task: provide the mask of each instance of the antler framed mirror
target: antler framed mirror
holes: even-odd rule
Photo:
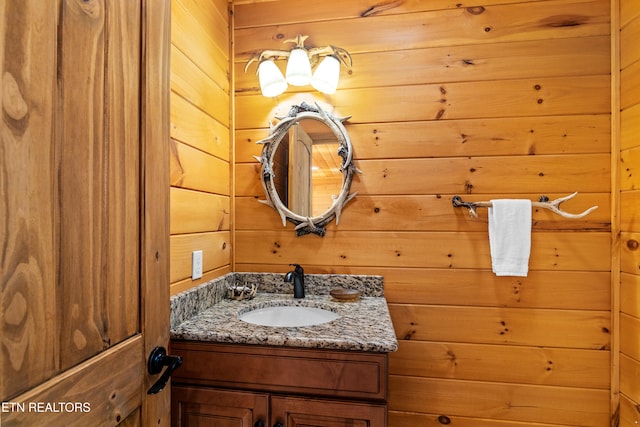
[[[350,117],[340,118],[322,110],[317,104],[315,107],[303,102],[299,105],[292,106],[287,116],[279,119],[278,125],[272,126],[269,137],[257,142],[264,144],[261,156],[256,158],[261,162],[261,180],[267,200],[259,200],[275,209],[279,214],[285,227],[288,221],[294,224],[297,236],[313,233],[324,237],[326,225],[335,218],[338,225],[342,209],[345,204],[355,197],[357,193],[349,194],[353,175],[357,170],[353,163],[353,150],[348,134],[343,124]]]

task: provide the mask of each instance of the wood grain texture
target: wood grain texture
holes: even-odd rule
[[[170,191],[170,204],[171,208],[170,221],[170,231],[172,235],[200,232],[213,231],[229,230],[230,204],[229,197],[174,187]]]
[[[557,347],[582,349],[603,350],[610,348],[610,317],[607,311],[548,310],[534,309],[436,306],[407,304],[390,304],[389,308],[397,336],[402,339],[424,341],[444,341]],[[574,327],[576,323],[583,327],[577,332]],[[469,329],[474,331],[473,337],[468,336]]]
[[[203,250],[203,271],[207,271],[217,269],[230,264],[231,241],[229,231],[220,231],[218,232],[202,232],[187,234],[173,235],[170,239],[170,245],[171,271],[170,275],[171,283],[190,277],[192,273],[192,252],[195,250]]]
[[[631,400],[625,395],[623,394],[620,399],[620,426],[633,426],[640,418],[640,406],[636,403]]]
[[[491,81],[499,79],[513,79],[588,75],[609,73],[607,62],[610,55],[610,44],[608,36],[594,36],[551,40],[519,41],[506,44],[494,44],[449,46],[443,47],[427,47],[418,49],[382,51],[375,49],[371,52],[352,53],[355,66],[349,71],[343,70],[340,77],[340,91],[346,89],[425,84],[430,82],[451,83],[462,81]],[[243,95],[260,93],[255,73],[255,65],[250,66],[245,72],[245,62],[235,62],[235,92]],[[287,91],[302,92],[304,88],[292,88]]]
[[[171,136],[174,140],[179,141],[223,160],[229,161],[230,152],[229,148],[230,144],[230,138],[229,129],[188,101],[175,93],[171,93]]]
[[[308,45],[324,46],[330,44],[347,48],[352,53],[394,50],[401,46],[405,49],[416,49],[428,47],[551,39],[609,34],[609,3],[600,1],[550,1],[546,2],[529,2],[517,4],[495,4],[484,7],[417,11],[412,13],[343,19],[342,9],[332,11],[332,20],[326,19],[309,22],[287,22],[287,12],[280,14],[269,13],[270,26],[253,27],[250,21],[246,23],[247,28],[240,28],[235,31],[236,61],[245,61],[250,53],[281,48],[281,40],[293,38],[299,33],[312,35]],[[241,11],[237,11],[235,15],[241,15]],[[377,31],[369,31],[374,26]]]
[[[359,0],[338,6],[333,2],[307,4],[285,0],[266,2],[236,2],[234,7],[235,131],[235,271],[286,271],[290,262],[301,263],[309,273],[379,274],[385,276],[385,290],[400,343],[391,383],[390,426],[440,426],[439,416],[465,427],[605,425],[610,424],[611,262],[611,87],[610,6],[608,2],[572,1],[466,3],[419,1],[378,3]],[[256,202],[264,197],[259,182],[258,141],[267,135],[270,120],[301,101],[316,102],[338,115],[352,115],[346,125],[353,142],[355,163],[363,173],[356,176],[351,190],[359,194],[344,210],[338,225],[331,224],[324,238],[295,238],[290,224],[284,229],[273,210]],[[486,209],[475,219],[450,204],[456,193],[472,201],[500,198],[537,198],[542,194],[562,196],[576,191],[580,194],[565,205],[566,211],[579,211],[596,204],[601,208],[581,220],[565,220],[549,212],[534,211],[530,273],[526,278],[495,277],[490,269]],[[355,58],[352,71],[343,70],[337,94],[325,97],[306,88],[291,88],[274,100],[259,96],[253,67],[245,74],[241,69],[249,55],[264,49],[282,49],[282,41],[299,33],[310,35],[308,46],[332,44],[346,48]],[[635,194],[630,190],[621,217],[634,224]],[[637,128],[622,128],[627,149],[635,148]],[[630,274],[639,274],[635,253],[628,253],[624,262]],[[638,114],[631,105],[622,113],[624,123],[636,124]],[[451,350],[460,358],[458,365],[446,351]]]
[[[621,352],[636,360],[640,360],[640,318],[629,315],[623,312],[620,316],[620,328]]]
[[[142,330],[145,339],[143,353],[143,402],[141,408],[141,425],[170,426],[170,389],[152,396],[145,393],[159,379],[154,375],[150,375],[146,369],[147,359],[156,346],[169,346],[169,326],[170,308],[166,302],[169,297],[170,250],[169,239],[169,182],[170,100],[169,96],[170,76],[170,44],[171,6],[169,2],[145,1],[142,17],[145,40],[143,67],[144,97],[142,101],[143,114],[141,119],[143,123],[142,141],[144,160],[144,219],[141,240],[141,270],[140,274],[142,310],[141,316]]]
[[[640,43],[637,36],[640,29],[640,9],[636,1],[621,0],[620,5],[620,84],[621,88],[620,103],[622,110],[620,114],[620,195],[621,213],[620,218],[621,230],[620,249],[621,271],[619,288],[620,302],[618,317],[620,333],[619,379],[620,401],[620,426],[634,425],[640,423],[640,390],[638,386],[640,351],[637,335],[638,334],[640,298],[638,291],[638,281],[640,277],[639,262],[636,246],[639,238],[640,226],[636,218],[640,201],[637,189],[638,182],[635,176],[640,160],[637,151],[640,128],[640,83],[637,76],[640,53]]]
[[[236,231],[237,262],[244,263],[252,262],[266,264],[288,263],[295,259],[304,264],[359,266],[414,267],[490,269],[491,265],[488,240],[485,233],[479,232],[458,233],[438,232],[411,233],[407,232],[350,232],[344,231],[328,232],[323,239],[314,240],[308,239],[302,247],[291,229],[280,231],[260,231],[261,240],[255,239],[255,233],[248,231]],[[609,237],[607,233],[533,233],[532,238],[533,252],[529,263],[531,270],[572,270],[609,271],[610,266],[609,251]]]
[[[171,293],[187,289],[230,269],[231,261],[231,172],[231,104],[230,42],[228,4],[220,0],[205,2],[193,0],[172,0],[171,5],[171,152],[170,157],[171,213]],[[204,250],[204,278],[191,282],[191,251]]]
[[[609,76],[604,74],[594,76],[564,77],[476,82],[437,83],[401,86],[378,86],[369,88],[347,89],[339,91],[331,97],[332,111],[341,116],[353,115],[350,123],[419,121],[428,120],[457,120],[461,119],[564,115],[608,113],[610,109]],[[241,129],[263,127],[276,115],[286,115],[291,105],[305,101],[312,103],[322,100],[311,94],[286,93],[280,96],[281,102],[274,108],[274,100],[257,95],[238,96],[236,100],[236,127]]]
[[[99,1],[92,1],[84,5],[78,2],[64,3],[61,13],[63,43],[60,67],[64,82],[60,100],[61,119],[60,146],[67,140],[84,141],[84,144],[66,144],[60,155],[61,168],[59,177],[60,189],[60,262],[59,281],[64,290],[59,294],[58,307],[58,317],[62,320],[61,329],[62,340],[61,353],[61,366],[67,369],[103,349],[104,318],[101,314],[103,301],[100,297],[101,279],[100,265],[107,254],[102,238],[107,235],[105,211],[109,208],[107,196],[102,190],[108,181],[105,168],[108,164],[101,154],[109,149],[110,141],[106,140],[104,129],[105,67],[104,4]],[[78,117],[84,117],[84,121],[79,121]]]
[[[70,425],[117,425],[141,405],[142,396],[138,381],[132,381],[133,378],[141,378],[144,374],[144,365],[140,359],[143,349],[143,340],[141,336],[136,336],[113,347],[111,351],[105,352],[89,361],[78,365],[21,395],[13,401],[25,405],[25,411],[12,411],[2,415],[3,426]],[[28,410],[29,405],[44,403],[54,404],[58,402],[76,402],[89,405],[78,411],[67,411],[58,406],[52,406],[59,409],[47,411]],[[114,360],[118,361],[119,375],[113,375]]]
[[[595,388],[607,390],[609,386],[609,366],[610,352],[598,350],[582,350],[542,347],[473,344],[465,343],[400,340],[401,351],[390,355],[389,364],[390,374],[397,375],[446,378],[462,380],[496,381],[501,382]],[[512,369],[502,369],[509,365]]]
[[[621,310],[622,312],[640,319],[640,305],[636,302],[640,300],[640,276],[632,274],[621,274]]]
[[[640,133],[640,104],[636,104],[620,112],[621,114],[621,133],[620,140],[621,149],[635,148],[638,144],[638,136]]]
[[[171,14],[172,58],[177,49],[183,54],[217,85],[228,93],[229,85],[229,48],[228,18],[225,4],[223,9],[217,9],[222,5],[211,2],[203,2],[195,0],[173,0]]]
[[[171,186],[195,190],[207,193],[213,193],[221,195],[229,195],[230,172],[229,163],[226,161],[210,155],[185,144],[171,140],[170,176]]]
[[[359,195],[345,207],[344,212],[349,214],[341,216],[339,225],[329,224],[327,230],[416,231],[487,231],[487,209],[478,209],[478,218],[471,217],[466,208],[453,208],[451,201],[453,195],[438,194],[435,195]],[[545,209],[536,209],[533,213],[532,230],[537,231],[578,231],[586,229],[594,231],[608,231],[610,227],[608,206],[609,198],[607,193],[581,193],[575,198],[561,206],[568,212],[581,212],[593,206],[600,206],[597,210],[582,219],[563,219]],[[273,209],[260,203],[264,198],[257,195],[253,197],[237,197],[235,201],[236,223],[239,229],[252,230],[263,230],[276,229],[282,225],[279,217],[273,215]],[[462,195],[465,201],[484,201],[505,197],[498,194]],[[526,198],[534,201],[539,199],[540,194],[518,194],[509,194],[510,198]],[[546,193],[551,199],[563,197],[567,194]]]
[[[371,160],[356,160],[356,165],[362,173],[355,176],[351,188],[352,192],[365,195],[379,195],[474,194],[492,194],[513,195],[520,194],[527,189],[536,189],[542,194],[554,192],[569,194],[575,191],[582,192],[607,192],[609,186],[610,166],[608,162],[608,155],[586,154],[571,156],[523,156],[519,158],[509,157],[477,157],[425,158]],[[237,164],[236,169],[238,183],[237,196],[257,196],[263,193],[259,178],[260,169],[254,164]],[[426,170],[430,172],[431,178],[427,181],[420,179],[421,173]]]
[[[352,143],[355,159],[378,159],[430,157],[540,155],[595,153],[608,153],[610,149],[610,132],[608,128],[610,120],[608,115],[521,117],[515,118],[420,121],[401,123],[370,123],[358,124],[347,122],[346,126]],[[255,143],[269,135],[267,128],[236,130],[236,162],[241,163],[251,163],[256,161],[254,157],[260,155],[263,146]],[[639,120],[633,118],[630,113],[629,120]]]
[[[229,99],[228,88],[219,86],[216,82],[203,72],[187,55],[175,48],[171,50],[171,62],[172,66],[171,85],[172,91],[187,99],[227,127],[229,126],[229,116],[228,111]]]
[[[620,362],[620,369],[621,373],[620,380],[620,389],[623,394],[635,402],[640,401],[640,362],[624,353],[621,353]]]
[[[282,20],[287,23],[297,23],[329,19],[367,17],[379,15],[410,13],[448,9],[460,9],[463,5],[454,1],[428,0],[411,0],[387,2],[380,4],[373,4],[367,0],[350,1],[342,6],[337,14],[336,9],[329,3],[316,3],[303,5],[295,0],[287,0],[275,2],[271,0],[235,0],[234,3],[237,16],[235,24],[237,29],[247,26],[260,26],[273,24],[275,21],[273,17],[278,16],[278,22]],[[496,3],[505,4],[517,2],[517,0],[488,1],[484,2],[473,0],[464,3],[464,7],[484,6]]]
[[[56,99],[52,90],[56,79],[55,56],[57,41],[49,36],[55,31],[58,12],[53,1],[39,8],[28,2],[3,2],[0,21],[2,90],[0,94],[3,114],[1,125],[0,163],[3,171],[0,175],[0,229],[2,269],[2,305],[0,311],[0,339],[3,349],[0,353],[0,400],[5,400],[49,378],[58,368],[59,341],[56,332],[59,322],[56,318],[56,277],[57,271],[55,250],[57,244],[55,204],[58,184],[50,178],[56,174],[55,162],[56,150],[51,140],[56,124]],[[20,19],[23,25],[12,25],[11,19]],[[31,72],[29,64],[41,71],[36,74]],[[38,56],[29,53],[41,50]]]
[[[3,2],[0,29],[3,84],[2,157],[3,166],[0,210],[3,214],[2,253],[3,272],[0,317],[2,344],[0,399],[29,404],[70,404],[73,409],[15,411],[2,414],[2,424],[8,426],[53,424],[58,425],[169,425],[161,422],[164,395],[156,398],[153,403],[146,401],[146,347],[168,342],[168,129],[168,7],[148,1],[70,1],[37,4],[32,2]]]
[[[608,424],[609,416],[608,391],[604,390],[563,387],[514,384],[496,382],[463,381],[435,378],[403,377],[391,375],[389,379],[390,388],[389,411],[413,412],[414,407],[421,407],[421,413],[432,414],[455,414],[459,416],[496,420],[515,421],[530,423],[541,423],[600,427]]]

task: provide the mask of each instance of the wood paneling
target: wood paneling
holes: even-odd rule
[[[639,144],[640,138],[640,104],[636,104],[622,111],[621,112],[621,133],[620,140],[621,149],[627,149],[635,147]]]
[[[459,426],[490,427],[569,425],[600,426],[610,424],[611,301],[611,89],[610,6],[608,2],[571,0],[469,3],[462,7],[452,2],[416,1],[377,3],[364,1],[304,3],[282,0],[266,2],[234,2],[235,104],[235,271],[286,271],[290,262],[302,263],[306,271],[383,275],[392,318],[401,347],[391,358],[389,426],[438,426],[450,420]],[[256,201],[264,198],[255,157],[262,148],[254,143],[268,135],[268,122],[301,101],[316,102],[339,115],[352,115],[346,126],[353,143],[356,166],[364,173],[355,175],[352,190],[359,195],[345,207],[338,225],[331,223],[324,238],[315,236],[295,237],[291,224],[284,229],[275,211]],[[506,198],[560,197],[578,191],[578,196],[562,207],[576,213],[596,204],[600,208],[586,218],[572,221],[542,210],[534,211],[530,272],[527,278],[496,277],[491,273],[486,210],[480,210],[478,219],[450,205],[454,194],[473,201]],[[275,100],[259,96],[254,65],[245,74],[242,68],[250,54],[266,49],[283,49],[282,41],[298,34],[310,34],[309,45],[333,44],[347,49],[354,57],[353,70],[343,73],[337,94],[324,97],[306,88],[291,88]],[[640,122],[631,108],[624,118],[628,123]],[[628,145],[634,145],[634,130],[623,131]]]
[[[610,43],[608,36],[595,36],[589,37],[515,42],[498,46],[494,44],[436,47],[407,50],[378,51],[353,53],[353,60],[357,67],[341,77],[340,89],[379,86],[402,85],[414,85],[434,82],[445,83],[453,83],[461,81],[494,81],[498,79],[512,79],[554,77],[559,75],[578,76],[610,73],[607,61],[610,55]],[[244,72],[245,63],[236,63],[236,91],[245,94],[258,94],[258,89],[254,65]]]
[[[607,349],[609,345],[610,318],[608,312],[567,310],[517,309],[501,308],[436,306],[405,304],[401,305],[391,304],[389,308],[391,313],[396,334],[399,339],[422,341],[448,341],[474,343],[507,344],[547,347],[563,347],[579,349]],[[581,328],[577,331],[574,324],[581,324]],[[473,331],[473,336],[469,336],[469,331]]]
[[[619,338],[620,348],[619,364],[620,378],[620,426],[636,426],[640,421],[640,387],[640,342],[638,338],[640,331],[640,294],[638,286],[640,279],[640,258],[637,247],[640,236],[640,224],[637,218],[637,213],[640,208],[640,194],[638,190],[639,183],[636,177],[640,163],[638,152],[638,136],[640,132],[640,82],[638,75],[640,68],[640,44],[638,36],[640,32],[640,9],[637,1],[620,0],[620,84],[621,88],[620,103],[621,110],[620,117],[620,165],[621,243],[620,248],[621,272],[619,287],[620,301],[619,326],[620,334]]]
[[[229,218],[230,214],[229,197],[206,193],[204,192],[173,187],[170,192],[171,204],[170,222],[171,226],[170,231],[172,235],[179,234],[203,232],[229,230]]]
[[[171,262],[171,283],[190,277],[192,272],[192,252],[196,250],[203,250],[203,271],[208,271],[216,269],[231,263],[231,243],[229,231],[221,231],[217,232],[202,232],[187,234],[173,235],[170,240]]]
[[[470,418],[519,421],[531,425],[530,423],[546,423],[554,425],[574,425],[598,427],[609,425],[609,406],[608,391],[594,389],[516,384],[496,382],[467,381],[409,376],[404,377],[391,375],[389,381],[390,396],[389,401],[389,410],[396,412],[416,412],[414,408],[420,408],[420,413],[431,414],[453,414]]]
[[[538,189],[540,193],[560,192],[568,195],[575,191],[607,193],[608,189],[607,181],[610,174],[609,156],[605,154],[572,155],[573,162],[568,162],[565,156],[516,156],[456,158],[424,158],[373,160],[356,160],[356,166],[362,171],[362,175],[356,175],[352,184],[352,191],[365,195],[386,195],[457,194],[464,195],[472,192],[478,194],[519,194],[524,189]],[[237,196],[256,196],[263,192],[259,178],[259,171],[256,164],[236,164],[238,188]],[[418,179],[426,169],[434,176],[427,181]]]
[[[184,144],[171,140],[171,184],[175,187],[186,188],[204,192],[220,194],[228,196],[230,182],[229,163],[225,161]]]
[[[624,353],[622,353],[620,359],[620,369],[621,373],[620,380],[620,388],[621,392],[630,399],[636,402],[640,401],[640,362],[636,359],[631,358]]]
[[[333,95],[331,102],[339,116],[353,115],[350,123],[419,121],[423,120],[485,118],[587,114],[607,113],[610,109],[610,79],[608,75],[565,78],[561,77],[533,79],[425,84],[405,86],[388,86],[342,90]],[[282,101],[274,111],[273,100],[258,95],[239,96],[236,100],[237,112],[250,110],[253,114],[239,114],[235,117],[237,129],[261,127],[274,115],[285,116],[292,103],[300,102],[305,98],[303,94],[281,95]],[[412,108],[418,102],[421,108]],[[477,108],[480,99],[482,108]],[[590,93],[586,99],[584,93]]]
[[[488,239],[483,232],[463,233],[432,232],[428,233],[390,232],[360,232],[342,231],[328,232],[323,239],[313,240],[308,238],[303,246],[290,227],[281,231],[260,231],[260,239],[255,238],[256,232],[240,230],[236,231],[236,243],[239,248],[252,248],[235,254],[238,263],[288,263],[295,259],[304,260],[306,264],[342,265],[402,267],[417,267],[483,269],[491,269]],[[609,271],[610,266],[609,251],[609,235],[605,233],[533,233],[532,238],[532,255],[529,266],[534,270],[574,270]]]
[[[231,155],[230,42],[228,4],[224,1],[172,0],[171,65],[171,240],[171,295],[231,270]],[[203,250],[204,275],[202,279],[191,281],[191,252],[195,250]]]
[[[573,349],[461,343],[401,340],[399,352],[390,355],[390,374],[395,375],[446,378],[463,380],[495,381],[500,382],[564,386],[609,389],[609,361],[610,355],[609,351],[577,350]],[[513,369],[504,369],[505,365]]]
[[[173,139],[181,142],[223,160],[229,160],[230,152],[229,153],[230,137],[229,129],[177,94],[171,93],[171,129]]]
[[[488,119],[472,119],[452,121],[421,121],[397,123],[348,124],[350,137],[356,159],[382,159],[412,157],[491,156],[510,155],[542,155],[572,153],[608,153],[610,149],[609,115],[578,116],[555,116]],[[236,130],[236,162],[255,162],[253,156],[259,155],[263,146],[255,143],[268,135],[268,129]],[[629,114],[629,120],[640,121],[640,107],[635,115]],[[629,135],[628,139],[633,141],[633,135]]]
[[[451,205],[452,194],[422,195],[359,195],[345,207],[344,212],[349,214],[340,217],[340,225],[330,224],[327,230],[335,230],[408,231],[487,231],[487,210],[478,210],[478,218],[472,218],[466,209],[456,209]],[[600,206],[593,213],[581,219],[564,219],[544,209],[536,209],[533,213],[533,230],[540,231],[577,231],[588,229],[595,231],[608,231],[610,226],[609,197],[607,193],[580,193],[576,198],[561,205],[568,212],[581,212],[593,206]],[[282,225],[279,216],[274,216],[272,209],[257,201],[265,199],[263,195],[259,195],[260,188],[242,189],[245,193],[254,192],[254,197],[247,196],[236,198],[236,224],[239,229],[264,230],[274,229]],[[477,201],[505,197],[497,194],[463,195],[465,201]],[[541,194],[529,194],[513,193],[509,197],[537,200]],[[237,174],[237,182],[241,186],[240,178],[248,186],[256,187],[254,182]],[[566,194],[545,193],[552,199],[565,196]]]
[[[502,4],[494,1],[475,7],[420,11],[392,14],[390,9],[388,13],[371,16],[354,15],[343,12],[343,7],[337,8],[329,3],[323,7],[332,17],[319,20],[311,20],[305,4],[298,4],[295,9],[288,8],[281,13],[267,13],[251,22],[247,19],[242,27],[235,32],[236,60],[246,60],[250,52],[260,51],[274,46],[274,42],[295,37],[299,33],[310,35],[309,44],[320,46],[331,44],[342,47],[353,53],[394,50],[457,45],[469,45],[530,40],[544,40],[609,34],[609,3],[595,0],[589,1],[560,0],[556,1],[526,2],[515,4]],[[307,17],[306,22],[292,22],[287,18],[293,9],[303,10]],[[240,18],[251,5],[237,5],[235,14]],[[274,37],[275,30],[280,36]],[[294,6],[289,1],[287,6]]]

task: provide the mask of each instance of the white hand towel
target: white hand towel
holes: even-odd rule
[[[493,206],[488,208],[488,228],[493,272],[498,276],[527,276],[531,242],[532,208],[531,201],[524,199],[500,199],[491,201]]]

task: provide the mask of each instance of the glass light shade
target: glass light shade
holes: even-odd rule
[[[338,85],[340,70],[340,63],[337,58],[330,56],[326,56],[320,63],[314,73],[310,84],[317,90],[326,94],[335,94]]]
[[[307,52],[305,49],[299,48],[294,48],[290,53],[286,70],[286,79],[289,84],[296,86],[302,86],[307,85],[310,83],[312,75],[311,68]]]
[[[267,60],[262,62],[261,62],[258,68],[258,72],[260,85],[263,96],[268,97],[274,97],[283,93],[287,88],[287,83],[282,73],[273,60]]]

